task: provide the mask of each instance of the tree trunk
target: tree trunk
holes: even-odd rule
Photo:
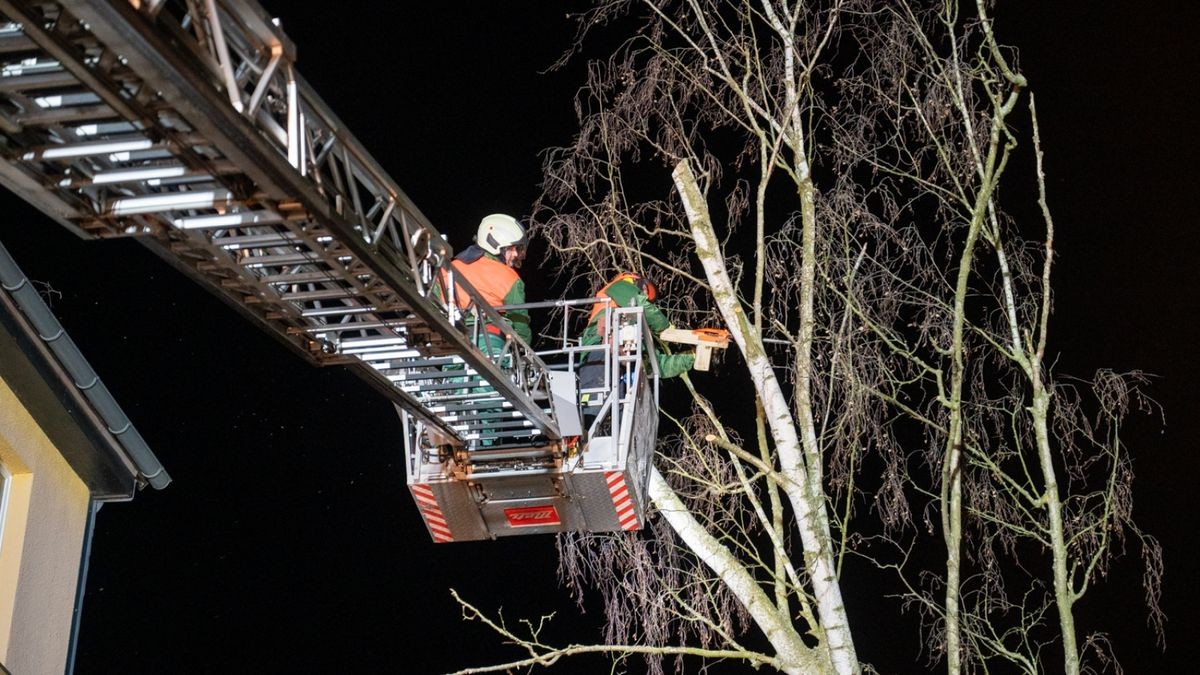
[[[824,636],[835,672],[845,675],[861,672],[859,666],[837,577],[823,488],[810,480],[795,423],[789,406],[758,336],[752,329],[729,278],[704,198],[689,164],[685,160],[676,166],[673,176],[692,230],[697,253],[713,291],[715,301],[746,361],[753,383],[764,408],[766,420],[779,455],[780,473],[788,480],[783,487],[794,510],[821,625],[817,627]]]

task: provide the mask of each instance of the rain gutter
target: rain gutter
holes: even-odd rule
[[[39,339],[50,351],[61,366],[58,370],[63,379],[85,398],[136,470],[138,483],[147,483],[156,489],[164,489],[172,479],[112,395],[42,299],[40,294],[21,270],[6,249],[0,243],[0,285],[11,296]]]

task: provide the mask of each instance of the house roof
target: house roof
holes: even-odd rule
[[[138,487],[148,484],[160,490],[170,483],[170,477],[121,408],[6,249],[0,244],[0,375],[11,388],[74,470],[87,485],[96,500],[131,499]]]

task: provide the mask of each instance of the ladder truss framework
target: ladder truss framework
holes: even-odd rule
[[[296,47],[253,0],[0,0],[0,183],[59,223],[85,238],[135,237],[313,363],[347,365],[393,401],[401,412],[409,487],[434,542],[572,530],[613,531],[641,528],[647,508],[646,484],[657,426],[658,377],[651,339],[638,309],[609,308],[622,328],[600,347],[570,347],[566,320],[574,307],[564,306],[560,349],[535,353],[451,266],[451,247],[295,70]],[[580,428],[575,359],[588,350],[605,352],[603,405],[589,430]],[[483,332],[490,328],[505,337],[497,354]],[[590,306],[597,298],[558,304]]]
[[[407,427],[433,431],[451,447],[468,448],[487,440],[505,445],[562,445],[549,368],[450,266],[452,249],[294,69],[296,48],[256,2],[245,0],[61,0],[57,2],[0,1],[0,183],[82,237],[140,236],[153,250],[311,360],[320,364],[344,364],[358,372],[402,409]],[[477,332],[494,325],[506,338],[501,354],[484,354]],[[466,312],[457,309],[463,293],[475,301]]]

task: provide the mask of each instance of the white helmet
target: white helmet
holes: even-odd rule
[[[524,246],[528,243],[524,229],[515,218],[502,214],[492,214],[483,218],[479,225],[475,239],[476,244],[493,255],[500,255],[503,248],[510,246]]]

